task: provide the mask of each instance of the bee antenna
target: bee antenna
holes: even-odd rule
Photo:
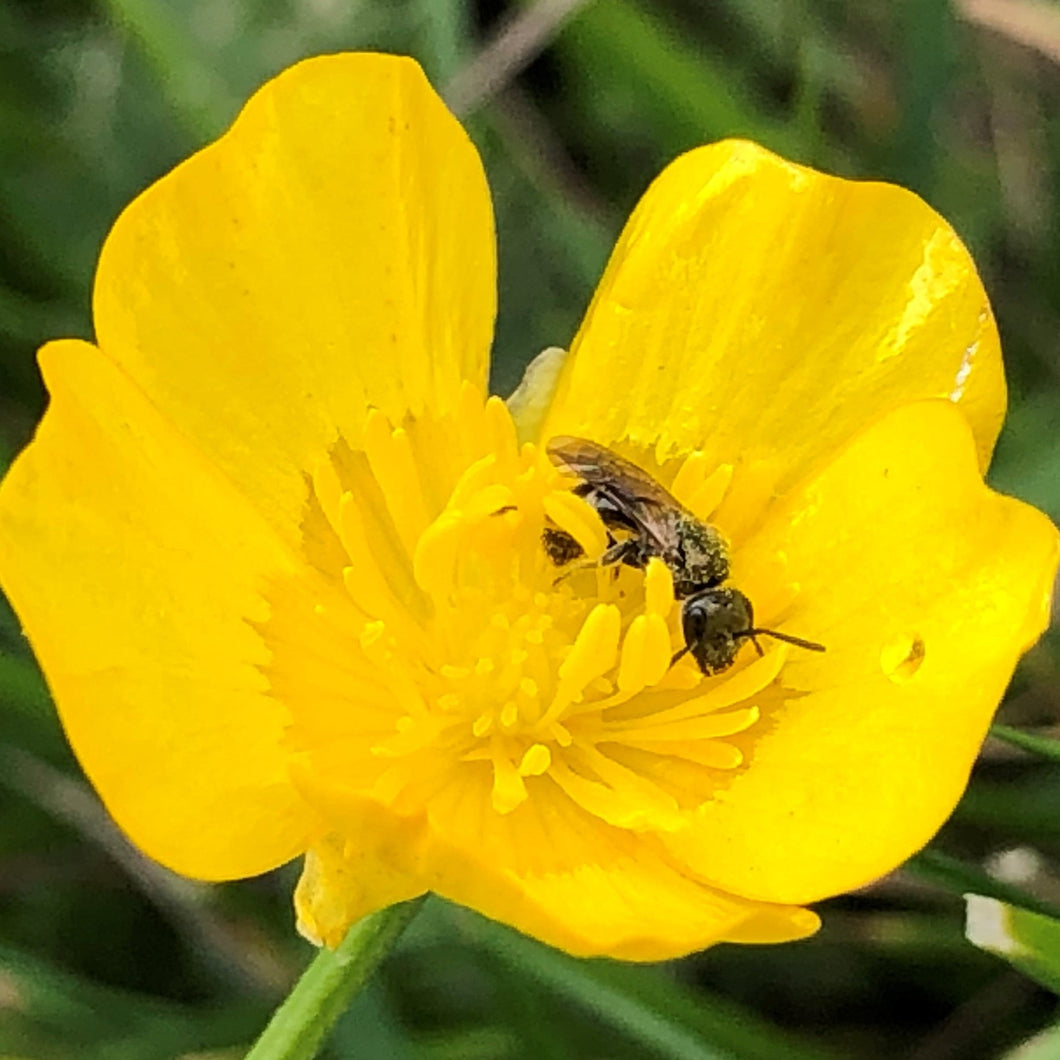
[[[823,652],[827,650],[824,645],[787,634],[772,630],[761,628],[755,628],[740,632],[735,636],[750,637],[761,655],[762,651],[755,638],[758,635],[770,637],[811,651]]]
[[[677,663],[681,659],[690,651],[690,646],[686,644],[684,647],[673,655],[670,662],[671,667]]]

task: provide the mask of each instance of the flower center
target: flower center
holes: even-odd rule
[[[759,711],[742,703],[776,679],[785,655],[783,645],[720,678],[705,679],[689,655],[671,665],[672,656],[684,644],[670,569],[654,557],[643,570],[597,563],[610,541],[597,511],[570,490],[574,483],[530,443],[519,445],[506,405],[495,397],[482,404],[470,394],[453,424],[412,421],[396,427],[375,411],[366,420],[362,449],[337,451],[312,476],[316,499],[344,555],[341,582],[356,613],[357,650],[373,678],[357,683],[364,702],[349,701],[349,710],[370,720],[358,738],[369,747],[371,767],[359,770],[370,796],[409,812],[423,807],[441,790],[463,780],[488,785],[492,810],[507,815],[533,796],[535,787],[552,784],[583,809],[621,828],[672,830],[680,827],[684,800],[671,784],[675,761],[698,771],[734,769],[743,760],[740,750],[727,739],[753,726]],[[710,469],[700,453],[686,458],[671,486],[684,504],[703,518],[721,501],[732,469]],[[546,533],[577,542],[582,555],[561,568],[542,542]],[[300,740],[310,751],[322,728],[308,723]],[[335,732],[357,726],[346,716]]]

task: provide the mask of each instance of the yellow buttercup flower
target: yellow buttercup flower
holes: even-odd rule
[[[228,133],[146,191],[119,217],[102,250],[93,300],[97,342],[52,342],[40,354],[52,405],[0,489],[0,578],[37,652],[76,752],[114,817],[147,854],[188,875],[217,880],[261,872],[306,852],[296,906],[306,934],[334,943],[356,917],[430,889],[573,952],[656,960],[725,940],[760,942],[803,937],[818,923],[803,905],[878,878],[925,843],[954,806],[1016,660],[1044,628],[1057,551],[1056,531],[1038,511],[989,491],[981,480],[1003,416],[1004,387],[996,328],[973,264],[951,229],[914,195],[892,186],[841,181],[783,161],[749,142],[695,149],[664,170],[630,218],[571,350],[542,354],[508,404],[486,393],[496,271],[489,195],[476,151],[410,59],[346,54],[302,62],[258,91]],[[630,459],[730,541],[733,583],[754,603],[757,624],[826,645],[824,654],[776,641],[743,646],[731,670],[707,677],[686,654],[671,571],[656,557],[642,569],[575,563],[563,577],[541,541],[547,527],[595,561],[610,544],[604,522],[543,447],[560,434],[590,439]]]

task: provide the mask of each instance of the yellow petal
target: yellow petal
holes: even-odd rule
[[[962,414],[947,402],[923,402],[895,411],[857,438],[816,477],[790,495],[764,528],[734,556],[733,580],[757,603],[760,622],[825,644],[823,655],[791,646],[778,682],[756,695],[762,721],[728,740],[745,752],[745,766],[700,810],[695,826],[668,840],[679,856],[718,887],[761,900],[801,903],[857,887],[887,872],[924,844],[945,820],[964,789],[972,763],[1018,657],[1045,628],[1058,550],[1057,530],[1038,511],[986,489],[978,473],[974,441]],[[798,594],[784,612],[770,614],[771,586],[798,584]]]
[[[530,798],[508,815],[469,813],[466,800],[473,795],[457,786],[435,799],[430,815],[431,837],[421,864],[433,891],[579,956],[602,955],[633,960],[662,960],[697,950],[752,929],[751,921],[770,922],[779,937],[798,938],[815,931],[817,918],[806,910],[741,900],[689,879],[670,865],[650,839],[604,825],[577,808],[545,778],[526,781],[532,788]]]
[[[288,577],[298,568],[261,516],[159,416],[146,399],[110,361],[88,343],[65,341],[45,346],[40,359],[52,401],[38,432],[0,487],[0,579],[36,651],[76,754],[116,820],[148,854],[181,873],[208,879],[250,875],[274,867],[303,850],[311,815],[288,781],[281,741],[288,713],[270,694],[261,668],[270,656],[254,626],[269,616],[264,593],[271,579]]]
[[[579,810],[545,778],[528,778],[532,796],[507,814],[495,813],[489,805],[492,776],[487,766],[477,784],[460,777],[433,800],[428,817],[403,818],[368,804],[353,791],[322,790],[311,781],[306,789],[340,834],[348,835],[344,893],[317,897],[317,906],[332,914],[347,902],[350,921],[387,903],[428,889],[577,955],[604,955],[633,960],[659,960],[681,955],[727,939],[783,941],[811,934],[819,926],[815,914],[801,908],[748,901],[725,894],[680,874],[649,839],[607,826]],[[332,921],[332,937],[342,933]]]
[[[463,379],[484,392],[495,300],[495,270],[491,208],[482,168],[474,148],[412,60],[385,55],[347,54],[310,59],[287,70],[253,96],[229,132],[145,191],[119,217],[102,250],[93,298],[98,344],[149,397],[158,410],[237,486],[290,541],[296,538],[304,493],[303,477],[340,433],[357,447],[368,407],[378,408],[397,427],[405,412],[456,410]]]
[[[867,423],[908,401],[940,396],[959,402],[975,431],[981,468],[985,467],[1002,419],[1005,396],[997,332],[971,258],[948,225],[914,194],[894,186],[841,180],[786,162],[752,143],[729,141],[691,151],[670,165],[650,187],[626,226],[567,360],[542,435],[573,434],[608,443],[622,438],[655,451],[660,459],[702,448],[713,465],[734,464],[733,503],[752,506],[803,477]]]

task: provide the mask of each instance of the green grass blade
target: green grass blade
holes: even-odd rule
[[[905,870],[926,881],[958,894],[977,893],[1053,918],[1060,919],[1060,907],[1036,898],[1018,888],[995,879],[979,868],[937,851],[925,850],[911,858],[904,866]]]
[[[771,1060],[781,1056],[789,1060],[822,1060],[835,1054],[788,1036],[737,1005],[718,998],[691,993],[655,968],[601,960],[578,960],[503,927],[462,911],[453,911],[463,937],[484,950],[516,974],[528,977],[547,991],[584,1010],[654,1056],[674,1060]]]
[[[1060,741],[1027,732],[1002,724],[995,724],[991,729],[992,735],[1012,745],[1049,760],[1060,762]]]
[[[1001,957],[1028,976],[1060,995],[1060,920],[1023,909],[984,895],[967,894],[966,935],[975,946]]]
[[[1022,1043],[1014,1050],[1005,1054],[1005,1060],[1060,1060],[1060,1023],[1043,1031],[1027,1041]]]

